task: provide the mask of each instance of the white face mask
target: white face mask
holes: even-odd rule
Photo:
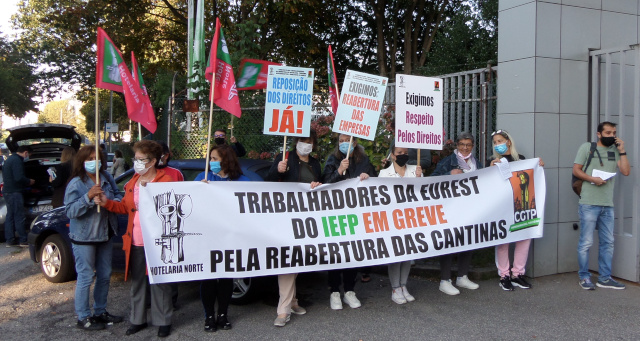
[[[145,168],[146,163],[143,162],[138,160],[136,160],[134,161],[134,165],[133,167],[135,172],[140,175],[144,175],[151,167],[152,166],[146,167]]]
[[[298,153],[303,156],[306,156],[310,154],[312,150],[313,146],[313,144],[306,143],[299,141],[298,140],[296,147]]]

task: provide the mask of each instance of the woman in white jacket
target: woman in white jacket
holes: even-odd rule
[[[411,261],[405,261],[403,262],[393,263],[388,265],[388,274],[392,288],[392,294],[391,299],[398,304],[402,304],[416,300],[407,290],[406,285],[411,266]],[[380,171],[379,177],[419,177],[423,174],[420,166],[412,165],[406,165],[409,160],[408,152],[408,148],[394,147],[391,156],[392,164],[387,168]]]

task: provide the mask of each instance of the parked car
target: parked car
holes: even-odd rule
[[[32,124],[13,127],[7,129],[10,133],[6,141],[7,148],[14,154],[19,146],[26,145],[32,147],[32,153],[29,159],[24,165],[25,175],[30,178],[35,180],[35,184],[27,188],[24,193],[25,213],[26,217],[25,224],[25,230],[37,216],[52,209],[51,200],[53,190],[49,182],[48,168],[59,164],[63,148],[70,146],[78,150],[82,140],[80,135],[75,131],[75,127],[70,125],[44,123],[46,124]],[[4,226],[6,218],[6,203],[0,191],[0,239],[4,242]],[[0,183],[0,190],[4,184]]]
[[[64,207],[60,207],[41,215],[33,221],[28,238],[29,248],[31,259],[36,263],[40,263],[40,267],[43,274],[48,281],[55,283],[65,282],[74,279],[76,275],[69,233],[69,219],[65,213]],[[250,302],[259,293],[260,285],[255,285],[256,281],[262,280],[257,278],[243,278],[234,280],[234,290],[232,299],[234,303],[239,304]],[[114,237],[113,249],[113,269],[117,271],[124,271],[125,255],[122,249],[122,235],[126,232],[127,224],[127,215],[118,215],[118,235]],[[262,160],[240,159],[240,163],[243,173],[253,181],[263,181],[271,165],[271,162]],[[195,159],[191,160],[172,160],[168,165],[181,170],[186,181],[192,181],[200,173],[204,171],[205,159]],[[126,183],[134,176],[134,170],[129,170],[115,179],[118,188],[123,192]]]
[[[107,153],[107,170],[110,171],[113,165],[113,164],[115,157],[115,153]]]

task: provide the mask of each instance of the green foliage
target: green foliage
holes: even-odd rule
[[[38,119],[38,123],[61,123],[75,126],[78,133],[84,136],[94,135],[93,133],[89,133],[86,128],[84,115],[79,115],[71,100],[60,100],[47,103],[42,111],[39,112]]]
[[[121,94],[113,91],[113,123],[118,123],[120,132],[113,134],[114,138],[118,141],[122,141],[122,132],[129,129],[130,122],[128,118],[125,104]],[[95,90],[94,97],[90,97],[85,100],[84,104],[80,110],[85,119],[85,127],[88,137],[95,139]],[[109,122],[110,112],[110,91],[106,90],[100,90],[98,98],[99,116],[100,121],[99,124],[101,139],[103,138],[104,122]],[[138,126],[135,122],[131,124],[132,132],[131,130],[132,137],[138,137]]]
[[[0,37],[0,105],[3,106],[5,114],[16,118],[23,118],[28,111],[36,110],[36,104],[33,98],[37,95],[34,86],[38,79],[34,74],[34,68],[27,63],[29,56],[20,53],[13,43],[7,41],[2,37]]]

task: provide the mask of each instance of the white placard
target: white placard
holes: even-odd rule
[[[396,74],[396,87],[395,146],[400,147],[421,149],[442,150],[444,138],[443,123],[443,96],[440,87],[443,79],[435,78]]]
[[[274,65],[268,66],[268,73],[263,134],[272,135],[295,136],[309,137],[312,109],[312,96],[313,90],[314,70],[310,68],[305,68]]]

